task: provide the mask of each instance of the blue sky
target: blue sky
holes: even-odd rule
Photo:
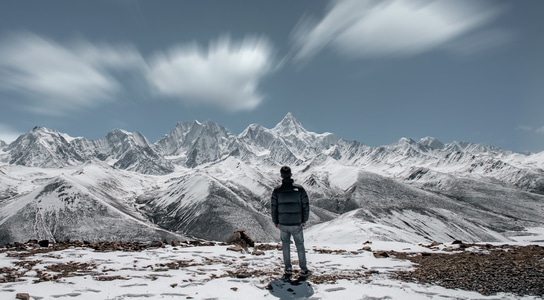
[[[142,132],[152,143],[173,129],[177,122],[213,120],[237,135],[253,122],[271,128],[291,111],[309,131],[332,132],[348,140],[356,140],[372,146],[392,144],[402,137],[419,139],[430,135],[444,142],[465,141],[487,144],[515,151],[544,151],[544,4],[542,0],[502,1],[473,0],[437,1],[418,0],[390,1],[324,1],[316,0],[294,1],[127,1],[22,1],[3,1],[0,12],[0,139],[9,142],[35,126],[50,127],[70,135],[99,139],[115,128]]]

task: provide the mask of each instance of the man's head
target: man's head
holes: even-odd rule
[[[286,179],[292,178],[291,177],[292,175],[290,167],[287,166],[283,166],[280,170],[280,172],[281,178]]]

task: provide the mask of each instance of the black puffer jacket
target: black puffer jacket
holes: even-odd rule
[[[272,219],[274,224],[289,225],[299,225],[308,221],[309,215],[309,198],[304,188],[300,185],[294,184],[292,179],[283,179],[281,186],[275,188],[272,194],[271,201],[271,209]]]

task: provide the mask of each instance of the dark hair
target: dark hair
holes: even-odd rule
[[[291,178],[291,174],[292,175],[290,167],[286,166],[284,166],[280,169],[280,173],[281,177],[286,179]]]

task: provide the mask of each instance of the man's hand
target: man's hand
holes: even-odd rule
[[[303,228],[304,227],[306,226],[306,223],[303,223],[301,224]]]
[[[279,226],[279,224],[275,224],[275,227],[278,228]]]

